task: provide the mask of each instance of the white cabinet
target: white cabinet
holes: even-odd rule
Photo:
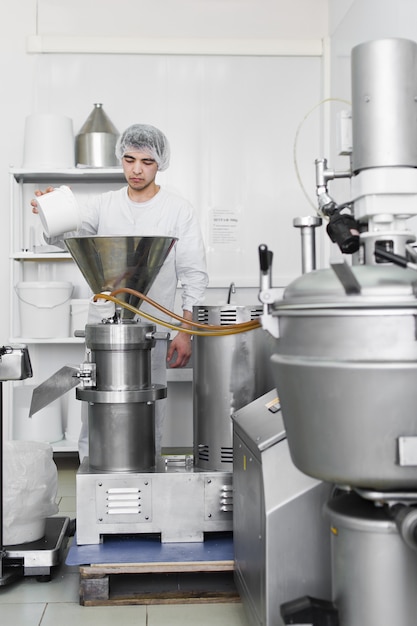
[[[54,439],[62,433],[64,437],[52,442],[55,451],[75,451],[77,447],[74,424],[78,419],[81,409],[81,402],[76,400],[74,390],[68,393],[52,406],[29,419],[28,414],[31,395],[30,388],[41,383],[64,365],[80,363],[84,357],[84,339],[71,336],[71,324],[60,324],[60,316],[65,318],[70,304],[58,289],[58,283],[71,283],[73,287],[68,299],[88,299],[91,294],[89,287],[68,252],[46,245],[44,240],[39,216],[33,214],[30,203],[36,189],[43,189],[49,186],[69,185],[81,202],[83,196],[118,188],[125,182],[121,168],[76,168],[52,171],[34,171],[12,168],[10,174],[11,223],[10,236],[10,292],[9,296],[10,316],[9,342],[28,344],[33,370],[33,378],[6,386],[9,389],[4,420],[5,437],[9,439],[21,438]],[[38,289],[41,282],[52,297],[44,309],[42,299],[46,302],[45,295],[38,295]],[[43,324],[53,328],[56,336],[47,336]]]

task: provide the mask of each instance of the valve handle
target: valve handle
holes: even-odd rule
[[[259,246],[259,254],[260,268],[262,273],[268,273],[272,263],[273,254],[264,243]]]

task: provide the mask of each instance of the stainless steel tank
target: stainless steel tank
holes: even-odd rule
[[[234,412],[274,388],[270,359],[275,341],[260,328],[248,332],[224,336],[195,336],[193,354],[193,405],[194,427],[194,465],[202,469],[233,471],[233,425],[231,417]],[[194,306],[193,316],[194,320],[204,324],[219,325],[232,325],[257,319],[262,313],[262,306],[245,306],[225,305],[223,306]]]
[[[365,168],[396,166],[417,166],[417,44],[413,41],[402,39],[391,38],[366,42],[353,48],[351,58],[352,66],[352,133],[354,150],[352,156],[352,168],[355,173]]]
[[[394,521],[385,507],[378,507],[354,494],[338,496],[330,501],[326,507],[331,526],[331,548],[333,601],[337,604],[340,622],[343,626],[376,625],[380,626],[411,625],[415,623],[417,612],[417,595],[415,591],[415,582],[417,578],[417,563],[416,552],[401,539]]]
[[[415,271],[391,266],[353,266],[352,272],[360,287],[360,292],[348,294],[332,269],[313,272],[300,277],[286,289],[283,300],[274,303],[272,315],[279,318],[279,337],[272,363],[292,457],[296,466],[308,475],[330,482],[384,490],[416,488],[417,482],[417,460],[415,452],[417,441],[417,301],[414,293]]]

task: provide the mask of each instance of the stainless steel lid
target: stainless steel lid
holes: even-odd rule
[[[336,265],[328,269],[315,271],[302,275],[290,284],[286,289],[282,300],[274,303],[274,311],[285,309],[326,308],[353,308],[389,306],[417,307],[416,292],[417,273],[411,269],[406,269],[394,266],[369,266],[365,265],[348,267],[343,265],[342,271]]]

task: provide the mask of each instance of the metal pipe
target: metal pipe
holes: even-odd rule
[[[315,216],[307,216],[303,217],[298,217],[293,220],[293,226],[300,229],[301,239],[302,265],[302,274],[307,273],[316,269],[316,256],[315,233],[315,228],[322,225],[322,218]]]

